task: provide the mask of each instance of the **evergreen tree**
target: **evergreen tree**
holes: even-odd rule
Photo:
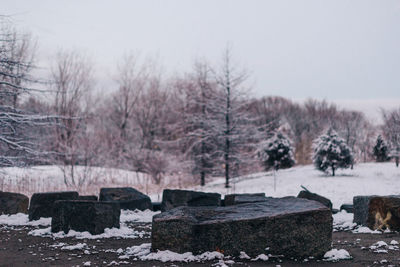
[[[292,167],[295,163],[293,148],[290,139],[280,132],[276,132],[273,136],[263,143],[260,150],[258,154],[261,161],[266,171],[270,170],[272,167],[276,170],[281,169],[288,168]]]
[[[384,162],[390,160],[389,153],[389,149],[381,135],[378,135],[376,142],[376,144],[373,149],[373,154],[376,159],[377,162]]]
[[[329,129],[327,133],[321,136],[315,140],[314,145],[314,151],[313,160],[315,167],[319,170],[326,172],[330,167],[332,171],[332,176],[335,176],[335,171],[339,168],[346,168],[350,167],[353,162],[353,156],[351,150],[343,139],[339,137],[333,129]]]

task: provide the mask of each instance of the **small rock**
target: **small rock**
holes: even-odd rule
[[[29,198],[23,194],[7,192],[1,192],[0,190],[0,215],[3,214],[7,214],[28,213]]]
[[[183,190],[176,190],[164,189],[161,206],[161,211],[165,211],[181,206],[221,206],[221,195],[217,193],[208,193],[195,191]]]
[[[121,188],[101,188],[99,200],[102,201],[110,201],[119,203],[121,209],[135,210],[137,209],[142,211],[147,209],[152,210],[152,204],[150,199],[148,196],[133,188],[127,187]]]

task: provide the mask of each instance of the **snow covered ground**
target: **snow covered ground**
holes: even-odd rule
[[[276,173],[276,192],[274,189],[274,177],[273,172],[267,172],[259,173],[232,179],[230,189],[224,188],[225,181],[224,178],[217,179],[203,187],[197,186],[190,189],[208,192],[217,192],[222,194],[241,193],[252,193],[263,192],[268,196],[276,197],[295,196],[302,190],[301,185],[313,192],[329,198],[332,202],[334,208],[339,208],[341,204],[348,203],[352,203],[353,196],[360,195],[387,195],[400,193],[400,168],[397,168],[393,162],[386,163],[363,163],[355,165],[353,170],[350,169],[338,170],[335,177],[330,176],[314,169],[313,165],[299,166],[289,169],[281,170]]]
[[[92,167],[89,172],[82,167],[76,167],[79,175],[89,175],[88,183],[78,190],[83,194],[93,194],[98,195],[100,187],[130,186],[150,195],[153,201],[160,201],[162,197],[162,189],[167,188],[183,188],[208,192],[217,192],[222,194],[263,192],[272,197],[297,196],[303,185],[311,191],[329,198],[333,203],[334,208],[339,208],[341,204],[351,203],[354,195],[369,195],[374,194],[379,195],[400,194],[400,168],[396,168],[393,162],[386,163],[362,163],[355,165],[353,169],[338,170],[335,178],[314,169],[313,165],[299,166],[276,172],[276,190],[274,190],[274,172],[263,172],[231,179],[231,189],[224,188],[225,180],[221,178],[214,179],[204,187],[185,185],[183,177],[168,177],[159,185],[154,185],[146,174],[116,169]],[[56,166],[38,166],[30,168],[0,168],[0,190],[5,191],[21,192],[29,196],[35,192],[57,191],[64,190],[75,190],[77,188],[65,187],[62,169]],[[191,178],[186,176],[186,180],[192,180]]]

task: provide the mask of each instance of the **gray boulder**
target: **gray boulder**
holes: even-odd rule
[[[253,194],[233,194],[225,195],[224,201],[224,205],[226,206],[242,204],[247,203],[251,203],[264,201],[268,198],[265,197],[265,193],[255,193]]]
[[[332,202],[328,199],[324,197],[306,190],[301,190],[303,191],[300,191],[297,197],[299,198],[303,198],[320,202],[321,203],[327,207],[332,210]]]
[[[353,222],[359,225],[366,226],[367,226],[368,214],[370,200],[375,197],[377,196],[375,195],[372,195],[368,196],[354,196],[353,199],[353,211],[354,213]]]
[[[195,191],[183,190],[176,190],[164,189],[161,206],[161,211],[165,211],[181,206],[221,206],[221,195],[217,193],[208,193]]]
[[[344,210],[349,213],[353,213],[354,212],[354,208],[352,204],[342,204],[340,207],[340,211]]]
[[[52,233],[62,231],[67,234],[69,230],[73,230],[81,232],[86,231],[94,235],[103,233],[105,228],[120,228],[120,208],[118,203],[112,202],[84,201],[77,200],[67,201],[56,201],[54,205],[54,211],[52,219],[51,229]]]
[[[98,201],[98,197],[94,195],[83,195],[81,196],[82,195],[78,196],[78,200],[87,200],[94,201]]]
[[[133,188],[127,187],[122,188],[102,188],[101,187],[99,201],[108,201],[115,202],[119,203],[121,209],[136,210],[134,209],[142,210],[142,211],[147,209],[152,210],[152,204],[150,199],[148,196]]]
[[[24,213],[28,213],[29,198],[23,194],[7,192],[1,192],[0,190],[0,215],[3,214],[11,214]]]
[[[222,207],[179,207],[154,216],[152,226],[152,251],[169,250],[180,253],[187,252],[198,254],[208,251],[222,251],[226,255],[238,256],[242,250],[253,257],[263,253],[277,255],[300,258],[312,256],[317,257],[322,257],[326,251],[331,250],[332,234],[332,213],[327,207],[315,201],[291,197],[285,198],[269,198],[265,201]]]
[[[152,202],[153,211],[161,211],[161,202]]]
[[[54,202],[58,200],[76,200],[79,196],[78,192],[70,191],[64,192],[57,192],[37,193],[33,194],[31,198],[29,209],[29,220],[37,220],[43,217],[53,217],[53,210]]]

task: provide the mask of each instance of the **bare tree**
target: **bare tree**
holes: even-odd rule
[[[76,52],[64,52],[62,51],[57,54],[55,66],[52,71],[53,88],[55,93],[54,102],[54,110],[59,117],[57,127],[55,127],[55,138],[52,149],[56,152],[57,161],[61,161],[64,174],[64,181],[67,186],[73,186],[78,187],[82,185],[82,179],[76,179],[76,173],[75,166],[81,164],[88,164],[87,151],[82,151],[82,140],[89,141],[85,137],[89,115],[89,109],[90,105],[87,101],[91,98],[88,96],[93,87],[92,72],[92,68],[88,60],[83,56]]]
[[[399,166],[400,150],[400,108],[390,111],[386,111],[382,110],[383,120],[384,118],[384,124],[382,128],[383,131],[386,137],[386,138],[390,144],[390,157],[394,158],[396,163],[397,168]]]
[[[219,138],[221,142],[221,152],[223,156],[223,164],[225,179],[225,188],[230,187],[229,182],[233,170],[238,169],[240,163],[244,158],[244,152],[247,150],[242,146],[248,142],[249,136],[247,130],[251,120],[249,116],[247,102],[244,101],[246,91],[244,87],[244,83],[248,77],[247,72],[242,69],[238,69],[232,61],[231,51],[228,47],[223,55],[221,68],[215,72],[215,77],[218,88],[218,93],[215,97],[215,101],[210,105],[215,105],[213,109],[221,124],[220,133]]]
[[[26,34],[20,34],[12,28],[11,19],[3,16],[0,20],[0,123],[0,166],[6,166],[25,165],[37,159],[45,153],[39,149],[37,137],[28,129],[49,125],[50,117],[37,114],[31,114],[20,108],[19,104],[21,95],[41,91],[30,87],[38,81],[30,75],[31,71],[34,67],[33,63],[35,47],[30,36]]]
[[[181,83],[181,94],[185,95],[185,107],[183,119],[178,123],[178,127],[184,131],[185,154],[192,160],[192,174],[196,176],[200,175],[200,185],[204,187],[205,183],[206,175],[213,174],[217,159],[219,128],[218,124],[220,123],[215,115],[217,111],[213,109],[216,106],[212,103],[216,98],[216,84],[213,78],[213,73],[211,68],[204,60],[203,62],[197,61],[194,65],[194,69],[192,73],[186,77],[185,82]]]

